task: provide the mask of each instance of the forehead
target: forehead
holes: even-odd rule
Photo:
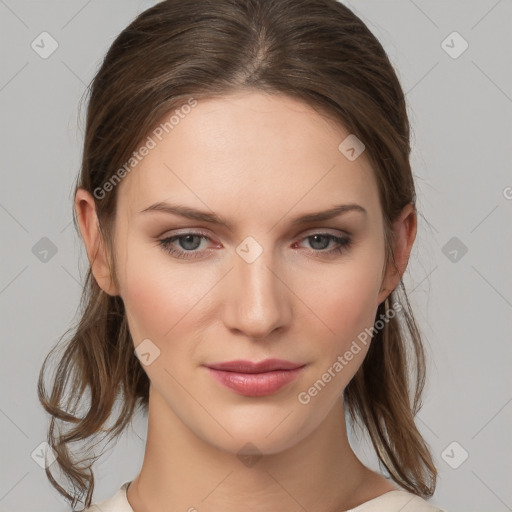
[[[175,117],[172,128],[162,130],[159,138],[149,133],[153,146],[119,185],[118,209],[126,209],[127,214],[134,215],[154,202],[167,200],[216,209],[226,213],[250,210],[257,216],[265,211],[284,212],[299,204],[305,210],[316,209],[320,200],[323,207],[342,201],[364,203],[370,211],[377,199],[377,189],[373,172],[364,153],[352,162],[337,148],[350,134],[343,125],[325,117],[305,103],[284,95],[271,95],[260,92],[241,92],[226,96],[199,100],[196,106]],[[171,113],[163,118],[163,123],[169,120]]]

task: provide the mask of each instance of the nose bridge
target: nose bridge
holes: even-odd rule
[[[239,244],[234,255],[233,269],[230,273],[228,295],[226,308],[227,312],[226,322],[229,327],[243,332],[248,336],[255,338],[262,338],[268,335],[276,328],[286,323],[289,319],[289,306],[284,289],[278,273],[275,268],[272,247],[265,247],[253,237],[248,237]]]

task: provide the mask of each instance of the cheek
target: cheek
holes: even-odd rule
[[[122,294],[132,335],[136,346],[144,338],[154,339],[161,349],[166,349],[171,345],[170,341],[183,334],[194,320],[201,308],[201,299],[207,292],[210,287],[206,279],[202,280],[195,279],[186,266],[174,265],[167,261],[165,253],[159,247],[151,247],[147,249],[136,249],[134,245],[129,258],[125,261],[123,273]]]
[[[327,337],[322,337],[326,343],[326,350],[332,358],[333,353],[338,353],[350,345],[360,333],[374,325],[375,316],[377,308],[376,302],[380,288],[384,253],[380,254],[378,250],[378,244],[368,244],[368,248],[360,248],[356,254],[340,264],[331,266],[319,275],[309,275],[307,279],[303,281],[303,286],[300,296],[308,297],[307,302],[314,314],[314,327],[318,332],[327,333]]]
[[[175,316],[178,312],[175,308],[180,304],[173,300],[172,288],[162,286],[161,277],[157,282],[149,272],[142,272],[140,268],[136,273],[130,271],[129,279],[125,284],[123,298],[132,335],[136,346],[143,339],[148,338],[155,340],[160,348],[166,333],[176,321]]]

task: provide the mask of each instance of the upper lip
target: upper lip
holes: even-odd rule
[[[254,362],[243,360],[236,360],[205,365],[212,369],[243,373],[261,373],[280,370],[292,370],[304,366],[304,364],[278,359],[268,359],[258,362]]]

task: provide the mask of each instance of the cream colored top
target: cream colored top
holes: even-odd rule
[[[345,512],[445,512],[417,496],[408,492],[400,490],[393,490],[385,493],[360,505]],[[126,490],[131,482],[125,482],[117,492],[110,498],[88,508],[83,512],[134,512],[127,499]]]

